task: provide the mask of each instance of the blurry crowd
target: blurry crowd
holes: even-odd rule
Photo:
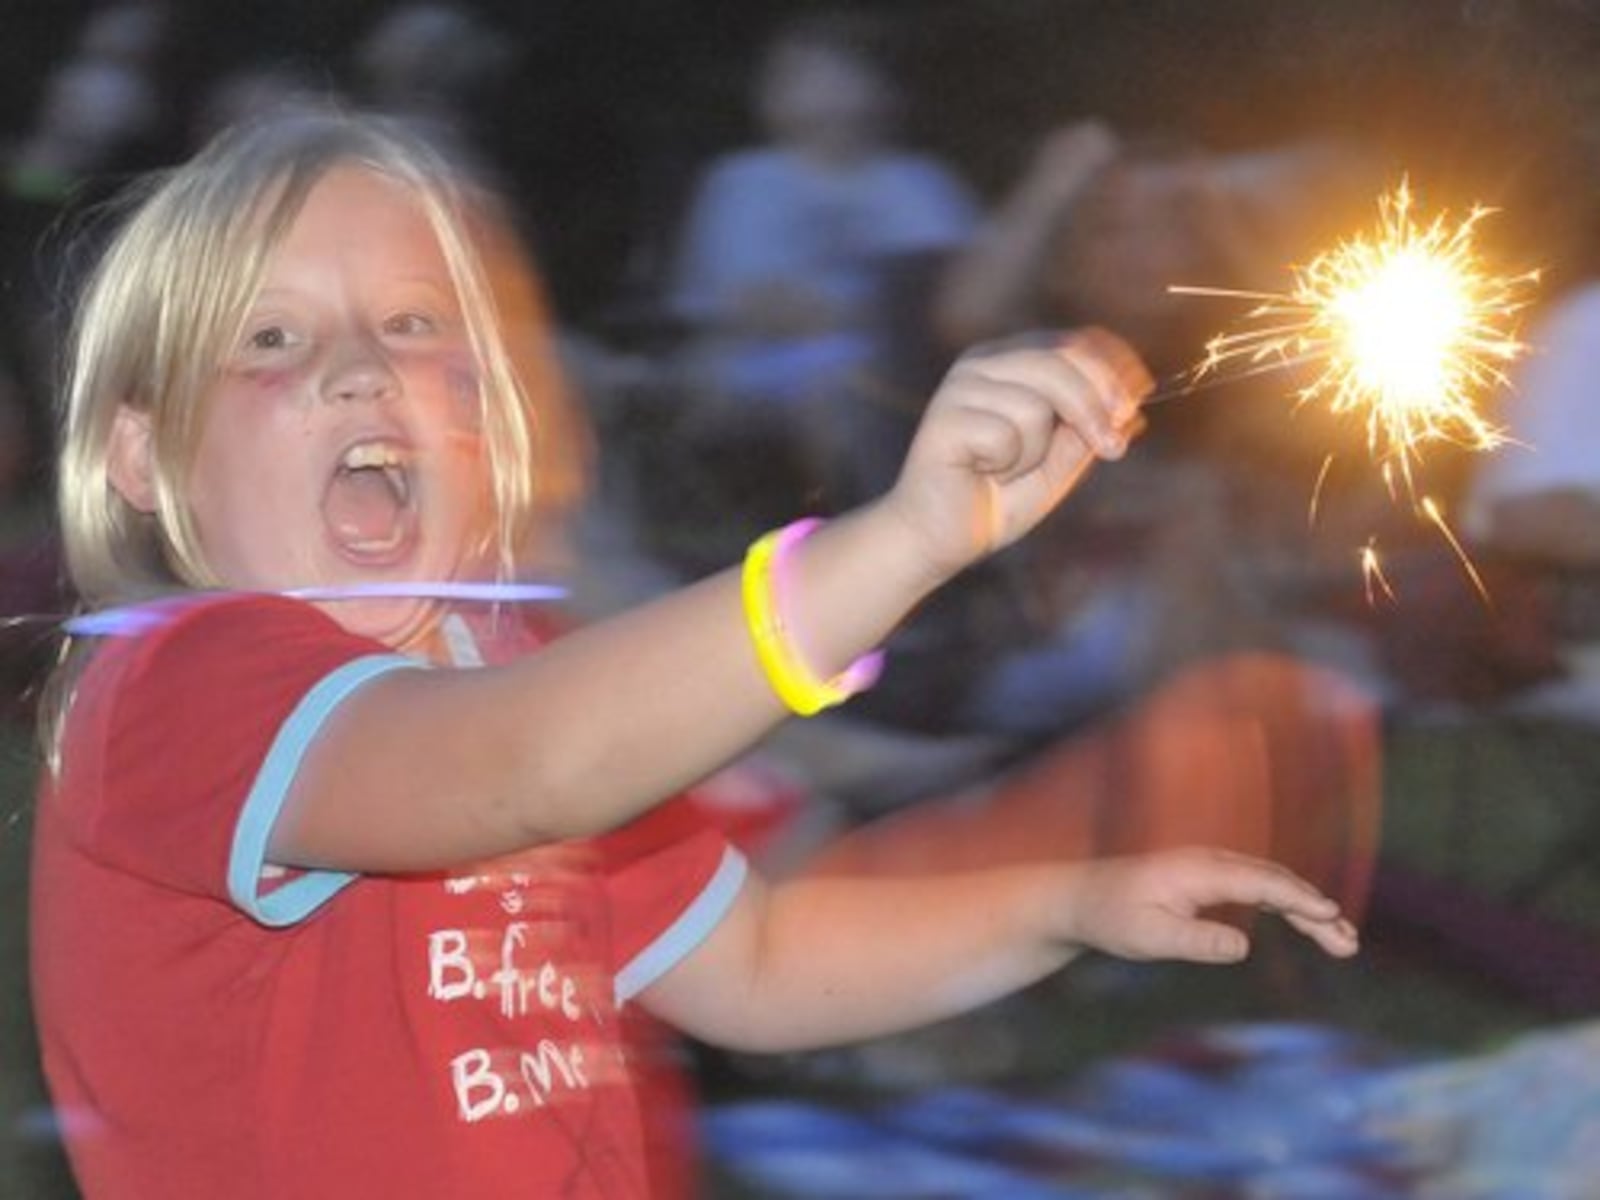
[[[1288,368],[1181,395],[1208,337],[1245,311],[1237,301],[1173,293],[1173,284],[1250,293],[1281,291],[1288,267],[1376,217],[1376,199],[1429,151],[1353,121],[1313,123],[1254,142],[1082,107],[1039,122],[1010,160],[993,147],[967,161],[924,138],[929,49],[902,5],[781,13],[750,62],[738,138],[655,172],[668,185],[619,237],[635,241],[613,295],[569,307],[570,229],[530,202],[531,241],[557,266],[553,300],[575,391],[596,434],[592,498],[573,529],[579,603],[606,612],[729,562],[760,532],[802,513],[843,510],[886,488],[932,385],[965,346],[1064,326],[1102,323],[1133,341],[1174,398],[1148,410],[1149,428],[1128,462],[1097,473],[1045,531],[949,588],[895,637],[884,682],[845,713],[777,734],[770,752],[846,822],[1010,768],[1039,771],[1039,807],[1058,803],[1067,780],[1083,798],[1062,839],[1111,848],[1206,836],[1231,823],[1239,843],[1317,869],[1356,904],[1377,803],[1370,736],[1380,720],[1411,705],[1513,704],[1600,718],[1600,417],[1587,410],[1600,338],[1600,285],[1586,279],[1588,209],[1565,195],[1534,265],[1557,264],[1527,321],[1531,352],[1484,401],[1519,444],[1483,461],[1439,447],[1428,476],[1495,599],[1485,604],[1456,553],[1367,462],[1360,431],[1292,398],[1305,379]],[[538,122],[542,84],[516,31],[486,5],[400,2],[381,8],[336,59],[259,58],[204,73],[183,67],[192,25],[219,11],[165,0],[120,0],[91,7],[4,146],[0,265],[0,596],[10,616],[67,612],[46,517],[57,321],[102,201],[132,174],[183,157],[219,127],[278,106],[342,99],[406,115],[498,169],[495,122]],[[19,710],[52,645],[48,623],[18,622],[0,638],[6,684]],[[1521,165],[1490,181],[1490,203],[1590,178],[1590,168]],[[1380,546],[1395,599],[1364,590],[1359,554]],[[1438,190],[1459,209],[1480,180],[1447,178]],[[1492,5],[1450,5],[1478,11],[1484,38],[1503,38]],[[1486,161],[1520,161],[1486,144]],[[1175,26],[1175,5],[1149,6]],[[1013,829],[1039,831],[1037,812]]]

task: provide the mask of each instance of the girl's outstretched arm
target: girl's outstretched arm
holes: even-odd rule
[[[1132,959],[1178,959],[1206,963],[1234,963],[1248,954],[1249,941],[1241,930],[1203,915],[1215,905],[1244,905],[1277,913],[1329,953],[1341,957],[1356,953],[1357,933],[1332,900],[1277,864],[1222,850],[1187,848],[1134,857],[918,877],[804,876],[773,887],[753,880],[732,911],[704,943],[641,996],[650,1010],[691,1035],[728,1048],[767,1052],[807,1049],[893,1033],[942,1019],[1020,989],[1061,967],[1086,948]]]
[[[396,672],[374,680],[343,702],[328,720],[298,771],[270,844],[271,860],[280,864],[371,872],[437,869],[613,828],[739,755],[787,715],[760,667],[743,608],[739,570],[730,570],[561,640],[516,665],[463,671]],[[978,558],[1021,537],[1058,504],[1094,458],[1120,458],[1135,427],[1148,376],[1129,348],[1108,334],[1092,331],[977,350],[956,364],[931,401],[898,480],[883,498],[833,522],[796,547],[785,569],[783,601],[796,652],[816,676],[828,679],[882,640],[929,593]]]

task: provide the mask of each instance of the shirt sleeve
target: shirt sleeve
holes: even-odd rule
[[[160,887],[223,899],[266,925],[288,924],[307,916],[352,879],[341,873],[283,871],[266,864],[266,844],[303,756],[332,712],[366,681],[391,670],[422,665],[348,631],[308,604],[275,597],[238,597],[187,607],[140,637],[114,640],[99,651],[81,683],[64,744],[65,769],[95,772],[79,791],[86,801],[66,819],[88,853],[109,865]]]
[[[621,829],[596,840],[612,919],[613,972],[616,1003],[620,1006],[638,995],[703,941],[730,910],[748,874],[745,857],[707,820],[688,795],[663,805]]]

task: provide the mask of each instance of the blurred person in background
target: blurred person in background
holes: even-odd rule
[[[707,456],[759,452],[794,459],[799,491],[832,504],[849,504],[881,486],[892,472],[916,419],[915,405],[902,408],[890,372],[892,304],[923,304],[897,283],[930,256],[942,256],[967,240],[976,224],[975,204],[957,174],[938,160],[899,143],[897,126],[902,99],[884,47],[886,27],[864,16],[831,12],[804,16],[776,30],[761,59],[754,102],[766,144],[725,154],[704,173],[684,225],[668,304],[688,330],[690,429],[709,440]]]
[[[513,82],[521,48],[509,31],[497,28],[471,5],[443,2],[400,3],[386,9],[358,40],[351,54],[351,92],[362,104],[421,125],[436,137],[452,139],[481,155],[486,154],[485,133],[496,103],[505,98],[504,89]]]

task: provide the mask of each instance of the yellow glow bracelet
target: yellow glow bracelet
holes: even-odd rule
[[[751,545],[745,557],[742,574],[742,596],[747,623],[764,675],[779,698],[794,714],[809,716],[840,703],[872,684],[882,669],[881,653],[865,656],[832,680],[819,680],[804,663],[789,636],[779,604],[777,572],[789,549],[821,523],[809,518],[767,534]]]

